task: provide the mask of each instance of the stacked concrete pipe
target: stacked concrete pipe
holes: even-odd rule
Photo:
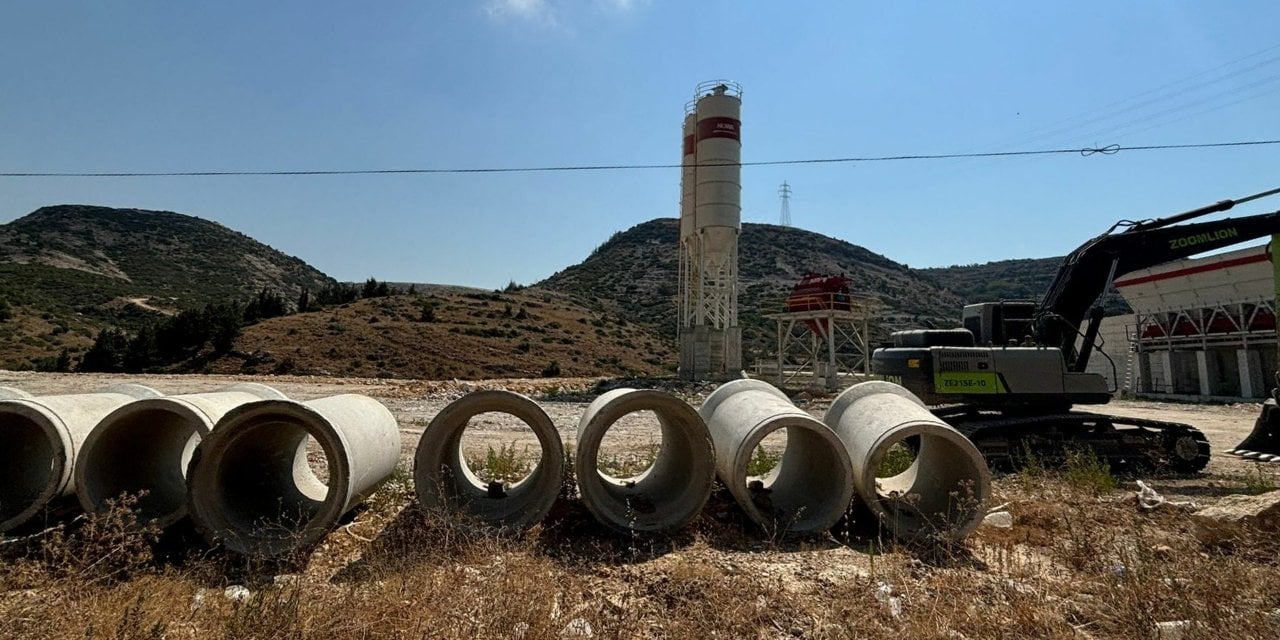
[[[0,400],[32,398],[32,395],[28,393],[16,388],[0,386]]]
[[[176,523],[186,515],[186,480],[188,464],[195,448],[225,414],[239,406],[264,399],[287,399],[280,391],[262,384],[242,383],[208,393],[178,395],[139,400],[120,407],[104,418],[85,439],[75,471],[76,496],[87,512],[99,512],[108,508],[110,501],[123,493],[139,496],[136,507],[140,521],[153,523],[162,528]]]
[[[471,393],[449,404],[426,427],[418,443],[415,455],[414,478],[418,501],[426,510],[464,513],[493,526],[525,527],[542,520],[554,504],[564,480],[564,450],[560,435],[549,417],[534,401],[522,395],[503,390],[485,390]],[[501,412],[517,417],[535,433],[541,449],[541,460],[529,475],[512,485],[482,482],[466,464],[460,440],[471,417],[488,412]]]
[[[195,450],[188,471],[187,491],[189,512],[199,531],[212,543],[221,543],[232,552],[261,557],[282,557],[311,547],[336,526],[342,516],[362,501],[392,474],[400,455],[400,441],[397,421],[388,409],[372,398],[348,393],[302,402],[274,399],[245,403],[227,412]],[[328,464],[328,481],[317,478],[308,461],[307,446],[310,439],[318,443]]]
[[[830,428],[792,403],[785,394],[767,383],[756,380],[735,380],[721,386],[710,395],[699,411],[706,422],[714,442],[718,475],[750,518],[767,530],[797,533],[813,533],[830,529],[848,511],[854,491],[848,454],[843,443]],[[777,466],[757,483],[748,481],[747,466],[756,448],[767,435],[782,429],[786,430],[787,446]]]
[[[981,523],[990,494],[990,474],[982,455],[966,437],[933,415],[915,395],[899,385],[881,381],[870,381],[850,387],[833,402],[824,419],[844,443],[852,464],[854,482],[861,497],[880,518],[882,523],[900,539],[930,537],[957,540],[971,532]],[[908,469],[893,477],[877,478],[877,470],[886,453],[897,443],[909,447],[908,439],[918,439],[914,460]]]
[[[57,498],[70,495],[74,488],[73,477],[82,444],[95,425],[111,412],[138,399],[159,397],[160,393],[140,385],[125,384],[97,393],[32,397],[25,393],[8,391],[0,402],[0,532],[7,532],[29,522]]]
[[[617,531],[643,533],[666,531],[680,528],[696,517],[709,497],[715,472],[714,450],[705,422],[697,412],[685,402],[669,394],[654,390],[617,389],[603,394],[590,404],[579,423],[575,468],[578,488],[585,506],[602,523]],[[620,479],[609,476],[597,470],[600,444],[607,431],[622,417],[640,411],[652,411],[657,418],[661,432],[661,444],[653,465],[638,476]]]

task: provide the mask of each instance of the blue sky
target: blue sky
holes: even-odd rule
[[[435,2],[138,2],[6,2],[0,8],[0,172],[153,171],[514,167],[551,165],[679,163],[681,111],[700,81],[726,77],[743,85],[743,161],[1280,139],[1280,2],[1264,1],[884,2],[813,3],[631,0],[490,0]],[[492,288],[535,281],[582,259],[613,232],[678,212],[678,169],[603,172],[458,175],[81,179],[0,177],[0,223],[44,205],[74,203],[171,210],[211,219],[300,257],[339,279],[441,282]],[[1279,145],[1252,148],[991,159],[748,167],[743,170],[743,221],[778,222],[780,182],[791,183],[793,225],[850,241],[916,267],[1064,254],[1118,219],[1159,216],[1280,185]],[[1276,197],[1244,212],[1280,209]]]

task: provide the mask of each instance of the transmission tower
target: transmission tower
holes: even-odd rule
[[[791,188],[788,183],[784,181],[778,191],[781,201],[780,224],[782,226],[788,227],[792,226],[790,206]]]

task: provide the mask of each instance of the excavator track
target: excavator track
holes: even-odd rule
[[[1046,465],[1060,464],[1072,450],[1089,450],[1116,470],[1148,470],[1178,474],[1189,474],[1201,471],[1210,459],[1210,445],[1202,432],[1187,424],[1088,412],[1072,411],[1049,414],[1012,415],[982,410],[972,405],[937,407],[933,412],[969,438],[983,455],[990,467],[999,470],[1015,470],[1023,467],[1031,458]]]

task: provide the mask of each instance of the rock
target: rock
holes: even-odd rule
[[[223,594],[227,599],[238,602],[245,601],[251,597],[251,591],[247,588],[241,585],[231,585],[226,588]]]
[[[1156,637],[1162,640],[1181,640],[1191,631],[1192,625],[1191,621],[1187,620],[1172,621],[1160,622],[1155,625],[1156,631]]]
[[[592,627],[586,619],[582,618],[574,618],[560,633],[561,638],[592,638],[594,634]]]
[[[984,518],[982,524],[985,526],[989,526],[1002,529],[1010,529],[1013,525],[1013,517],[1011,513],[1007,511],[997,511],[987,514]]]
[[[1245,535],[1248,531],[1257,531],[1265,533],[1280,533],[1280,490],[1253,496],[1238,495],[1225,497],[1213,505],[1200,509],[1192,514],[1196,537],[1204,544],[1215,546],[1229,544]]]

